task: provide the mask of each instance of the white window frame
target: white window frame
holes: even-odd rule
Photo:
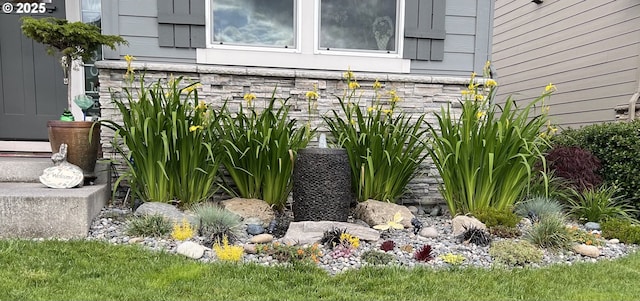
[[[206,0],[205,4],[206,36],[206,48],[196,49],[196,62],[200,64],[232,65],[241,66],[329,70],[345,70],[349,68],[354,71],[397,73],[410,73],[410,59],[402,59],[404,24],[404,14],[405,0],[398,0],[397,21],[397,53],[354,51],[322,51],[318,50],[319,16],[319,0],[295,0],[295,24],[299,27],[295,29],[296,37],[296,49],[288,48],[218,44],[212,44],[212,23],[211,0]]]
[[[382,51],[354,50],[343,49],[331,50],[324,50],[320,48],[320,20],[321,16],[320,5],[321,0],[315,0],[314,17],[315,28],[314,33],[314,53],[318,54],[337,55],[348,55],[355,56],[376,57],[402,58],[404,27],[404,0],[396,0],[396,26],[395,30],[396,50],[393,52],[387,53]]]
[[[301,53],[300,44],[302,23],[300,18],[302,5],[299,4],[300,0],[293,0],[294,6],[294,25],[295,47],[291,48],[279,47],[272,47],[264,45],[243,45],[225,44],[213,43],[212,16],[212,7],[211,2],[216,0],[205,0],[206,42],[207,48],[236,50],[257,51],[292,53]]]

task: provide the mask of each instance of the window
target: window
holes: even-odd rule
[[[295,33],[295,0],[213,0],[212,7],[212,44],[221,44],[270,47],[295,48],[296,44]]]
[[[396,0],[320,0],[319,50],[328,50],[337,49],[351,51],[361,51],[395,53],[397,49],[396,37],[398,36],[398,4]]]
[[[403,57],[403,38],[405,0],[206,0],[205,26],[207,33],[206,48],[196,48],[196,62],[203,64],[213,64],[327,70],[345,70],[349,68],[355,71],[386,72],[409,73],[411,61]]]
[[[85,82],[84,84],[85,94],[93,98],[94,102],[93,106],[85,110],[85,116],[100,116],[100,109],[98,87],[98,69],[93,65],[96,60],[102,59],[102,49],[99,48],[90,61],[84,62],[84,70]],[[82,22],[91,24],[101,28],[101,4],[100,0],[82,0],[81,5],[81,14]]]

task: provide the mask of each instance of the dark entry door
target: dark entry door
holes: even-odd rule
[[[62,68],[57,57],[47,55],[45,48],[42,44],[36,43],[22,34],[20,28],[21,23],[20,18],[27,15],[23,14],[16,14],[15,10],[11,14],[0,13],[0,140],[48,140],[46,122],[53,119],[58,119],[60,115],[67,106],[67,88],[64,84]],[[49,9],[46,14],[37,14],[29,15],[37,18],[46,17],[52,17],[65,18],[65,12],[64,1],[52,1],[52,4],[47,4]]]

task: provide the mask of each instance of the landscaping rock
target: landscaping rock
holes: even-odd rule
[[[419,233],[420,236],[430,238],[434,238],[438,237],[439,234],[436,228],[432,227],[426,227],[422,229],[421,229]]]
[[[407,206],[407,208],[411,213],[415,215],[418,214],[419,210],[417,207],[413,206]]]
[[[467,229],[474,227],[480,229],[487,230],[486,225],[481,222],[476,218],[462,215],[458,215],[451,220],[453,232],[453,236],[457,236],[463,233]]]
[[[442,210],[441,210],[440,206],[436,205],[430,210],[429,215],[432,216],[440,216],[442,214]]]
[[[262,243],[262,244],[272,242],[274,238],[273,235],[269,234],[258,234],[260,235],[253,236],[250,240],[250,242],[255,244]]]
[[[275,217],[275,213],[269,204],[262,200],[254,199],[232,198],[234,199],[225,200],[220,202],[222,207],[239,216],[244,220],[251,218],[259,218],[262,223],[263,227],[268,225]]]
[[[400,223],[406,228],[412,228],[411,221],[415,216],[404,206],[392,203],[379,201],[370,199],[357,205],[354,212],[356,218],[360,219],[367,223],[369,226],[373,226],[383,224],[393,220],[394,216],[397,212],[400,212],[403,219]]]
[[[362,226],[351,223],[328,221],[302,221],[300,222],[292,222],[283,239],[283,241],[293,241],[300,245],[308,244],[312,244],[319,241],[323,237],[324,232],[335,228],[340,229],[346,229],[347,232],[357,237],[361,240],[372,241],[377,241],[380,237],[380,232],[369,227]]]
[[[188,214],[183,212],[174,206],[170,204],[158,202],[146,202],[142,204],[135,210],[134,215],[138,216],[153,215],[161,215],[173,222],[181,223],[184,218],[191,224],[196,225],[200,224],[198,218],[194,215]]]
[[[256,254],[257,252],[256,245],[254,244],[245,244],[243,245],[244,251],[245,253],[250,254]]]
[[[595,222],[588,222],[584,225],[587,231],[598,230],[602,229],[601,228],[600,224]]]
[[[615,239],[611,239],[607,241],[607,244],[616,244],[620,243],[619,239],[617,239],[613,238]]]
[[[256,235],[264,233],[265,229],[264,228],[261,224],[248,224],[247,227],[247,233],[251,235]]]
[[[201,258],[204,254],[205,250],[205,247],[194,242],[188,241],[186,241],[177,246],[177,250],[176,251],[177,253],[193,259],[197,259]]]
[[[596,258],[601,255],[599,254],[601,253],[598,247],[590,245],[583,244],[573,245],[573,250],[575,253],[594,258]]]
[[[144,238],[140,237],[135,237],[128,240],[129,245],[130,244],[134,244],[139,243],[144,241]]]

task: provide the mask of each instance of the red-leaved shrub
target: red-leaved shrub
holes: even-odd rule
[[[600,185],[603,179],[598,175],[601,165],[600,160],[587,150],[574,146],[556,146],[545,156],[550,170],[554,171],[555,175],[568,180],[574,189],[582,190]]]

